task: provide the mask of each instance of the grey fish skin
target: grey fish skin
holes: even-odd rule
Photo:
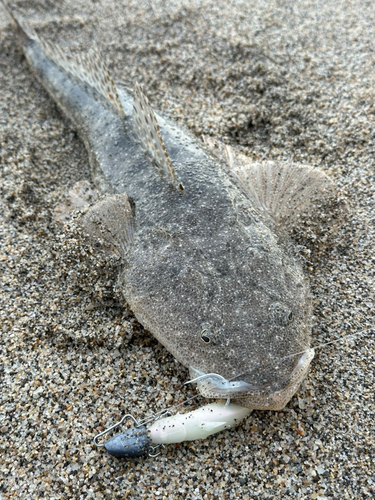
[[[176,188],[162,169],[151,160],[134,132],[132,98],[123,88],[116,89],[126,116],[121,116],[108,102],[47,57],[38,42],[23,32],[23,41],[25,54],[38,79],[62,110],[74,123],[87,148],[94,182],[101,193],[110,195],[114,216],[108,230],[118,243],[125,263],[119,280],[125,297],[138,320],[184,365],[190,368],[192,375],[216,373],[228,381],[224,385],[211,380],[200,381],[198,388],[203,395],[212,398],[232,397],[237,404],[254,409],[281,409],[289,401],[307,372],[313,353],[310,349],[311,305],[309,286],[287,233],[270,211],[261,209],[232,176],[226,164],[198,141],[167,118],[157,115],[161,132],[178,180],[184,190]],[[100,223],[106,224],[100,206],[94,213]]]

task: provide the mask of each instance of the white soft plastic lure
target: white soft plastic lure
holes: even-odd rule
[[[168,444],[207,438],[209,436],[228,428],[235,426],[253,411],[252,410],[233,404],[227,404],[222,402],[209,404],[198,409],[184,414],[177,413],[176,415],[160,419],[153,423],[148,429],[150,439],[153,444]]]
[[[162,418],[154,419],[139,423],[130,415],[125,415],[122,420],[97,436],[94,440],[95,446],[103,446],[112,455],[118,458],[135,458],[148,453],[152,456],[152,452],[161,445],[204,439],[216,433],[234,426],[243,420],[252,410],[233,404],[228,404],[224,402],[213,403],[190,412]],[[120,425],[129,417],[136,423],[136,427],[125,432],[114,436],[101,445],[97,439],[106,434]]]

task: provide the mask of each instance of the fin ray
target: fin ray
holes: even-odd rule
[[[125,116],[113,79],[102,55],[97,47],[91,47],[87,53],[77,54],[73,55],[65,53],[61,48],[46,41],[38,36],[38,41],[45,55],[56,64],[76,78],[91,87],[113,105],[114,108],[123,116]]]
[[[89,208],[89,210],[82,216],[81,223],[83,229],[88,235],[91,241],[96,242],[101,240],[113,250],[121,256],[125,255],[132,243],[134,236],[135,218],[133,201],[125,194],[109,195]]]
[[[302,164],[270,161],[260,162],[254,162],[242,154],[236,154],[232,148],[212,138],[205,136],[204,142],[214,154],[224,161],[228,168],[228,172],[233,180],[253,203],[256,208],[267,212],[279,223],[286,225],[293,225],[299,217],[313,211],[314,206],[326,203],[334,197],[335,189],[332,180],[323,172],[317,168]]]
[[[162,138],[155,114],[147,98],[138,83],[136,83],[135,95],[133,103],[133,120],[135,131],[140,140],[152,158],[160,168],[162,168],[174,184],[176,184],[177,180],[175,172]]]
[[[77,54],[70,54],[65,52],[62,48],[55,44],[49,42],[35,32],[33,28],[11,10],[5,1],[4,6],[11,17],[16,24],[18,29],[27,39],[32,40],[38,44],[45,56],[68,73],[95,90],[99,94],[112,104],[112,105],[120,115],[125,116],[112,76],[106,63],[98,48],[93,45],[87,53]]]

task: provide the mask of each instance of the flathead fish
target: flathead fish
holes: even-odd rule
[[[131,93],[114,83],[104,59],[96,49],[74,56],[47,42],[20,20],[14,18],[22,40],[25,55],[36,76],[66,116],[71,119],[85,144],[89,155],[93,181],[104,197],[82,216],[82,225],[92,238],[104,240],[121,254],[124,263],[119,282],[125,298],[137,318],[190,372],[193,378],[199,377],[198,390],[207,398],[232,398],[236,404],[253,409],[282,409],[290,399],[307,373],[313,354],[310,344],[312,310],[309,286],[288,230],[295,219],[331,197],[334,191],[333,184],[323,172],[310,166],[269,161],[256,163],[211,139],[202,142],[153,109],[139,86]]]

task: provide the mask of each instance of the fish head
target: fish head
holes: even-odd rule
[[[233,400],[238,405],[252,409],[279,410],[284,408],[296,391],[307,374],[310,363],[314,356],[314,349],[308,349],[301,354],[297,363],[292,371],[285,380],[287,384],[280,389],[280,378],[277,382],[278,387],[266,383],[263,387],[250,384],[249,374],[244,373],[234,379],[228,380],[218,374],[212,373],[206,374],[190,366],[190,375],[194,378],[189,382],[196,382],[200,393],[206,397],[224,398]],[[280,369],[273,364],[270,365],[270,371]],[[246,378],[249,382],[245,382]]]
[[[310,348],[311,310],[308,286],[298,265],[284,256],[282,266],[271,265],[272,256],[268,250],[266,259],[258,258],[257,267],[260,271],[264,265],[264,271],[260,273],[261,280],[255,283],[244,276],[236,286],[233,277],[222,292],[223,300],[219,300],[220,293],[216,296],[215,305],[211,305],[211,314],[215,311],[215,319],[211,316],[211,322],[203,323],[200,334],[202,344],[200,362],[189,365],[191,378],[197,378],[198,390],[203,396],[213,398],[231,398],[239,405],[254,409],[278,410],[283,408],[294,394],[307,373],[315,352]]]
[[[296,287],[301,293],[292,299],[290,290],[284,296],[266,293],[264,289],[253,288],[249,296],[250,305],[238,298],[242,293],[238,293],[237,300],[231,300],[228,294],[224,293],[225,301],[233,307],[223,309],[225,315],[221,314],[218,322],[219,311],[216,309],[216,320],[202,324],[200,334],[201,348],[199,354],[189,366],[191,377],[196,380],[199,392],[204,396],[210,398],[230,398],[240,405],[248,408],[276,410],[282,409],[294,394],[307,373],[315,352],[310,347],[310,326],[311,314],[310,303],[307,287]],[[292,289],[296,285],[288,283]]]
[[[232,398],[237,404],[254,409],[282,409],[293,395],[306,374],[313,355],[310,345],[311,302],[309,288],[299,261],[290,249],[289,241],[262,227],[261,239],[258,228],[255,234],[247,235],[237,229],[228,238],[228,234],[216,239],[216,245],[205,246],[205,240],[193,242],[182,258],[175,245],[165,244],[163,249],[143,250],[149,252],[139,265],[134,264],[126,279],[126,295],[134,312],[142,324],[152,332],[183,365],[189,367],[192,379],[205,376],[198,381],[198,389],[203,396],[210,398]]]

